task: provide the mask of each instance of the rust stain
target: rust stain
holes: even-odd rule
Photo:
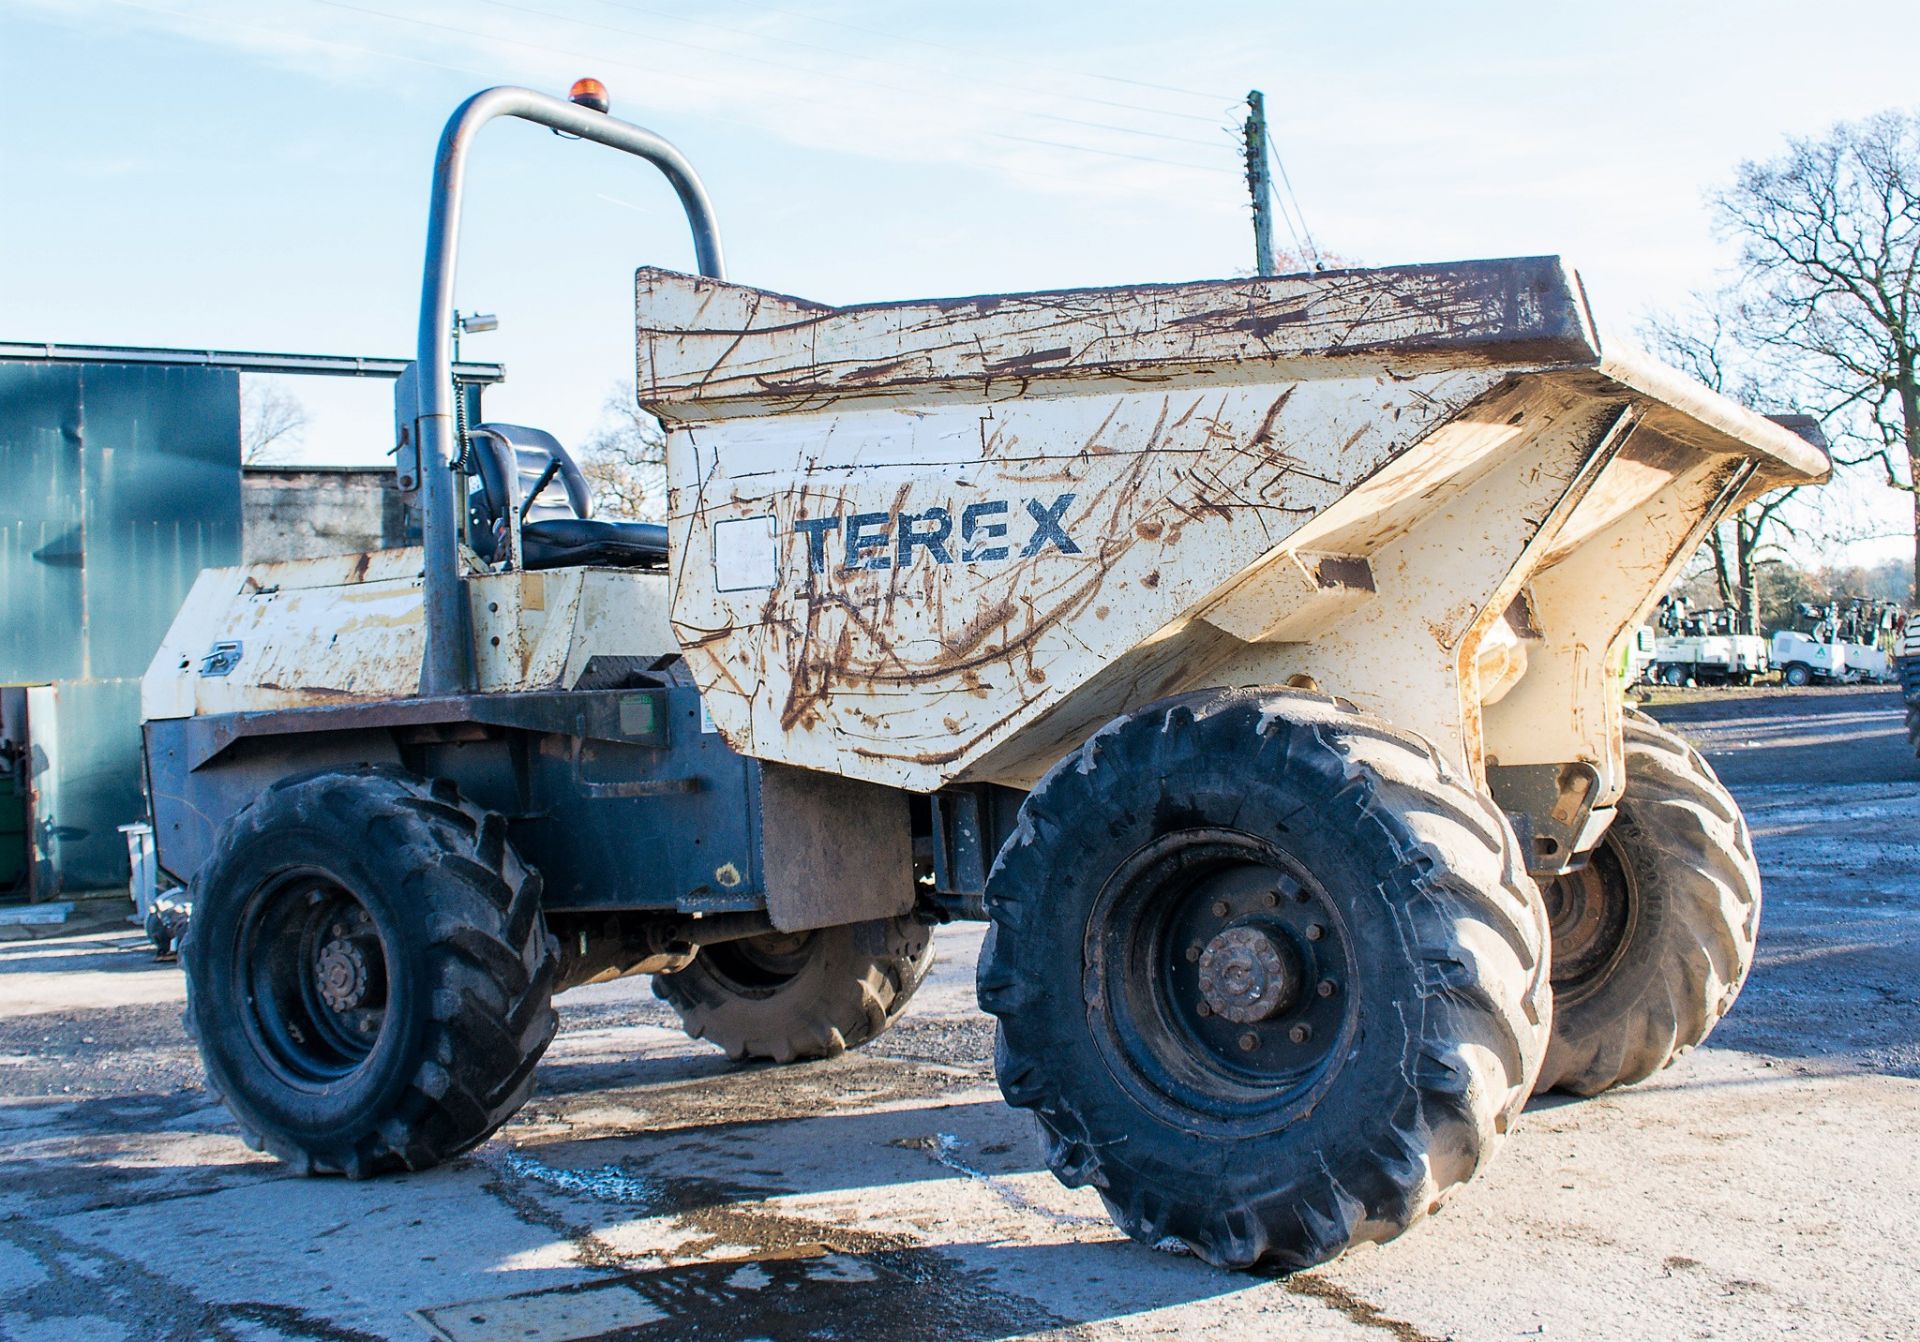
[[[1071,359],[1073,351],[1070,347],[1063,346],[1054,348],[1034,351],[1005,359],[985,362],[984,369],[989,376],[1026,371],[1042,364],[1058,363]]]
[[[1273,442],[1276,424],[1296,389],[1293,385],[1282,391],[1269,407],[1261,422],[1247,442],[1247,447],[1253,449],[1265,448]]]
[[[329,686],[287,685],[272,681],[262,681],[257,683],[259,689],[297,696],[304,700],[326,702],[349,700],[359,697],[349,690]]]
[[[964,662],[985,640],[993,631],[1010,623],[1019,610],[1012,601],[1002,600],[984,611],[950,638],[942,641],[945,656],[942,660],[949,663]],[[982,650],[991,656],[996,650],[990,646]]]

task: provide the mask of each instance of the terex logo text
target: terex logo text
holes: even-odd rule
[[[1017,555],[1030,559],[1051,547],[1068,556],[1082,552],[1068,533],[1066,515],[1076,495],[1066,492],[1047,502],[1037,499],[1023,500],[1023,516],[1004,500],[976,502],[955,510],[940,505],[915,512],[871,512],[796,519],[793,530],[806,538],[809,573],[831,572],[830,551],[837,555],[841,572],[910,567],[923,548],[937,564],[1001,562],[1014,555],[1014,525],[1026,529]]]

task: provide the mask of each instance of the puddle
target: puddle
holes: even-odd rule
[[[938,1164],[983,1186],[1010,1207],[1064,1228],[1095,1227],[1110,1231],[1112,1223],[1109,1217],[1057,1211],[1032,1200],[1007,1179],[989,1174],[966,1163],[957,1154],[968,1144],[953,1134],[939,1133],[931,1137],[904,1140],[896,1144],[906,1148],[922,1150]]]
[[[828,1338],[840,1342],[896,1342],[906,1336],[982,1342],[1060,1326],[1066,1322],[1031,1302],[1000,1292],[929,1251],[922,1249],[869,1255],[830,1252],[707,1262],[625,1274],[607,1281],[431,1307],[414,1315],[440,1342],[654,1342],[695,1337],[713,1342],[794,1342]]]
[[[610,1164],[586,1171],[554,1167],[518,1151],[509,1151],[504,1158],[505,1169],[514,1176],[552,1188],[602,1202],[645,1207],[662,1202],[663,1190],[658,1181],[636,1176]]]

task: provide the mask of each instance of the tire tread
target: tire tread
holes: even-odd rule
[[[1451,1186],[1476,1174],[1524,1104],[1544,1055],[1551,1009],[1546,970],[1546,919],[1539,893],[1525,873],[1506,818],[1426,744],[1329,697],[1294,691],[1212,691],[1154,705],[1104,728],[1051,770],[1021,808],[1020,821],[995,863],[987,900],[991,922],[978,971],[982,1007],[997,1017],[996,1064],[1003,1096],[1039,1119],[1049,1165],[1063,1184],[1098,1188],[1120,1228],[1145,1244],[1174,1239],[1216,1266],[1302,1268],[1329,1260],[1360,1242],[1390,1240],[1429,1213]],[[1050,968],[1023,960],[1024,928],[1054,835],[1071,840],[1065,816],[1095,805],[1109,759],[1124,771],[1153,718],[1162,736],[1179,737],[1213,714],[1249,707],[1259,707],[1255,730],[1262,740],[1249,767],[1311,772],[1323,780],[1331,797],[1309,820],[1349,814],[1387,833],[1399,857],[1387,883],[1423,939],[1423,1018],[1446,1021],[1414,1067],[1379,1149],[1249,1198],[1190,1188],[1171,1169],[1159,1181],[1113,1158],[1069,1093],[1059,1058],[1023,987]]]
[[[1646,1080],[1701,1043],[1731,1007],[1753,965],[1761,905],[1761,884],[1750,831],[1738,805],[1697,749],[1641,711],[1628,710],[1625,721],[1629,785],[1614,823],[1618,840],[1640,850],[1644,859],[1635,865],[1642,882],[1656,882],[1669,919],[1662,938],[1636,952],[1653,960],[1654,977],[1644,993],[1613,1020],[1598,1021],[1574,1007],[1562,1011],[1537,1087],[1587,1096]]]
[[[428,938],[423,990],[429,1016],[419,1064],[393,1110],[336,1139],[303,1142],[272,1130],[251,1113],[243,1096],[225,1092],[209,1056],[208,1084],[236,1116],[250,1144],[257,1142],[298,1172],[363,1178],[393,1169],[422,1169],[453,1157],[484,1141],[524,1103],[535,1066],[558,1029],[551,1000],[557,949],[537,916],[538,877],[520,861],[505,838],[505,820],[466,802],[448,780],[424,780],[389,768],[369,767],[276,782],[230,824],[222,849],[262,836],[287,799],[304,815],[316,806],[342,824],[394,847],[405,896],[424,900]],[[221,1046],[225,1023],[200,1021],[191,990],[184,1022],[204,1055]]]
[[[813,961],[769,996],[753,998],[737,995],[697,957],[686,969],[654,977],[654,993],[674,1009],[689,1037],[714,1043],[736,1061],[769,1060],[780,1064],[829,1058],[872,1041],[898,1020],[934,963],[930,929],[910,915],[868,923],[818,929],[813,935]],[[860,945],[867,936],[878,936],[878,950]]]

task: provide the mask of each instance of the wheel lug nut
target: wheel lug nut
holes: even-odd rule
[[[1289,1032],[1289,1039],[1296,1044],[1305,1044],[1311,1039],[1312,1035],[1311,1027],[1303,1022],[1293,1026]]]
[[[1316,923],[1308,926],[1305,930],[1305,934],[1308,940],[1316,942],[1322,939],[1326,933],[1323,925]]]
[[[1224,918],[1228,916],[1230,912],[1230,907],[1226,901],[1222,900],[1216,900],[1212,905],[1212,913],[1217,918]]]
[[[1241,1035],[1238,1042],[1241,1050],[1251,1052],[1259,1046],[1259,1039],[1254,1033],[1250,1032]]]
[[[1267,891],[1263,897],[1263,901],[1266,907],[1273,908],[1278,906],[1280,899],[1278,891]]]
[[[1212,1015],[1212,1007],[1207,1003],[1203,1001],[1196,1004],[1195,1010],[1197,1014],[1203,1017]]]
[[[1187,948],[1185,954],[1186,960],[1190,963],[1196,962],[1200,959],[1202,952],[1200,946],[1194,945]]]
[[[1328,978],[1319,982],[1317,986],[1317,994],[1323,998],[1331,998],[1338,990],[1337,984]]]

